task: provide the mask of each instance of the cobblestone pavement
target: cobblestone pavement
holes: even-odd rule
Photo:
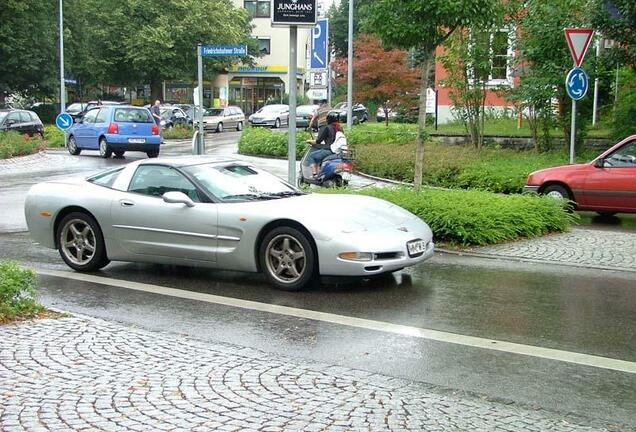
[[[509,257],[580,266],[636,271],[636,232],[618,232],[590,229],[574,228],[571,232],[547,236],[535,239],[519,241],[511,243],[485,247],[468,249],[469,252],[485,255],[505,258]]]
[[[93,319],[66,318],[0,326],[0,430],[8,432],[26,430],[173,431],[371,431],[383,430],[452,431],[581,431],[604,430],[567,419],[557,414],[486,399],[361,371],[283,358],[252,350],[224,344],[210,344],[167,333],[153,333]]]

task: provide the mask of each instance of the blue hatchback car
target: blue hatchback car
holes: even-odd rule
[[[113,106],[102,106],[91,109],[69,129],[68,150],[71,155],[78,155],[83,149],[98,150],[101,157],[109,158],[113,153],[120,158],[127,151],[139,151],[144,152],[151,158],[158,157],[161,141],[160,128],[154,121],[150,111],[145,108],[126,105],[115,105]]]

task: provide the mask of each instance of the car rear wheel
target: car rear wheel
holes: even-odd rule
[[[105,138],[101,138],[99,142],[99,151],[100,157],[105,158],[110,158],[112,155],[112,151]]]
[[[98,270],[105,266],[110,262],[108,259],[101,229],[95,219],[87,214],[79,212],[73,212],[64,217],[60,223],[58,228],[57,235],[58,250],[62,258],[68,266],[78,271],[93,271]]]
[[[73,155],[78,155],[81,153],[81,149],[78,148],[76,140],[74,136],[69,136],[67,144],[67,148],[70,154]]]
[[[280,128],[281,124],[281,122],[279,118],[278,117],[275,121],[274,126],[274,128]]]
[[[239,121],[237,124],[237,131],[241,131],[243,128],[243,122]]]
[[[289,291],[297,291],[307,286],[314,277],[317,269],[315,253],[311,244],[306,235],[300,231],[291,227],[282,226],[274,229],[265,236],[260,246],[259,254],[261,267],[266,277],[276,288]]]
[[[159,153],[159,152],[158,148],[157,150],[151,150],[146,152],[148,157],[150,158],[154,158],[158,157]]]
[[[119,158],[123,157],[123,156],[125,152],[126,151],[114,151],[115,156]]]

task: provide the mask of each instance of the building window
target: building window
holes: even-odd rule
[[[258,38],[259,48],[259,53],[262,55],[267,55],[271,54],[271,42],[270,38]]]
[[[259,18],[270,18],[270,0],[244,0],[244,6],[249,12],[252,17]]]
[[[497,31],[492,34],[491,41],[491,67],[490,80],[507,80],[508,76],[509,39],[507,31]]]
[[[515,54],[513,47],[513,32],[509,29],[499,29],[492,31],[477,31],[471,32],[470,39],[468,56],[478,63],[478,68],[469,63],[468,68],[468,73],[470,77],[470,81],[478,80],[485,81],[488,86],[505,86],[512,85],[513,81],[509,65]]]

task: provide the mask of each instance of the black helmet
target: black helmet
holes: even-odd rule
[[[340,121],[339,120],[339,113],[336,111],[331,111],[327,113],[326,120],[327,124],[329,124]]]

